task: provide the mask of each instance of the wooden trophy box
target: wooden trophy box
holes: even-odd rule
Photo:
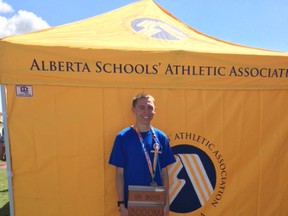
[[[128,208],[129,216],[163,216],[164,214],[163,207],[164,209],[165,201],[165,191],[164,187],[160,186],[161,187],[147,186],[131,186],[131,184],[128,188]]]

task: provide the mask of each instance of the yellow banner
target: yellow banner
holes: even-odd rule
[[[64,48],[34,47],[13,46],[5,42],[2,42],[0,49],[9,50],[10,56],[0,56],[0,60],[6,64],[0,64],[0,69],[1,73],[0,78],[1,83],[10,84],[37,84],[58,85],[81,86],[109,87],[158,88],[191,89],[288,89],[288,68],[287,57],[283,56],[266,56],[238,55],[208,54],[179,51],[161,52],[154,52],[103,50],[94,50],[90,52],[86,50]],[[14,62],[12,55],[21,56],[21,61]]]

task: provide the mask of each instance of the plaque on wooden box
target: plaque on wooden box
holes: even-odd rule
[[[129,216],[163,216],[164,213],[163,210],[165,203],[165,191],[164,187],[144,186],[129,186],[128,189],[129,190],[128,195],[128,208]]]

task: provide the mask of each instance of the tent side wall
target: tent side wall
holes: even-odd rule
[[[134,123],[130,109],[131,101],[134,95],[142,91],[149,92],[156,98],[157,112],[153,125],[167,132],[176,157],[193,154],[197,154],[207,170],[208,176],[213,188],[205,198],[198,197],[204,204],[184,203],[184,207],[179,204],[185,195],[181,192],[175,195],[171,204],[171,215],[180,215],[179,211],[184,208],[190,216],[201,212],[206,215],[215,214],[231,215],[239,213],[247,215],[270,215],[276,212],[280,215],[286,215],[288,208],[282,204],[287,194],[286,186],[288,152],[285,143],[288,137],[287,90],[204,90],[141,88],[106,88],[33,85],[33,97],[17,97],[15,85],[7,85],[8,124],[11,149],[15,206],[15,215],[69,215],[73,214],[92,215],[119,215],[115,202],[117,200],[115,191],[115,169],[107,164],[115,135],[120,129]],[[205,157],[210,158],[215,170],[210,170]],[[180,179],[172,175],[170,179],[171,186]],[[188,182],[190,177],[181,176]],[[236,196],[238,201],[241,205],[235,204]],[[194,209],[186,208],[192,205]]]

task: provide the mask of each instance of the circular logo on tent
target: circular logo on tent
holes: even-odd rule
[[[177,213],[189,213],[198,210],[203,211],[210,206],[214,208],[218,206],[224,194],[227,178],[227,172],[225,162],[222,154],[216,149],[216,145],[211,142],[202,136],[191,133],[182,133],[176,133],[173,138],[169,136],[170,141],[173,145],[172,150],[175,156],[176,162],[170,165],[168,169],[170,182],[169,194],[170,200],[170,210]]]
[[[178,145],[172,148],[175,156],[176,162],[170,167],[170,171],[173,173],[170,191],[174,193],[170,193],[170,203],[171,201],[170,210],[176,212],[181,213],[185,213],[194,211],[200,208],[205,205],[212,195],[214,191],[216,183],[216,173],[214,165],[212,161],[207,154],[203,151],[193,146],[183,144],[185,145]]]
[[[153,38],[165,40],[179,40],[188,38],[188,35],[184,33],[178,29],[160,20],[149,18],[141,18],[139,19],[133,20],[131,23],[131,27],[137,32],[148,36]]]

